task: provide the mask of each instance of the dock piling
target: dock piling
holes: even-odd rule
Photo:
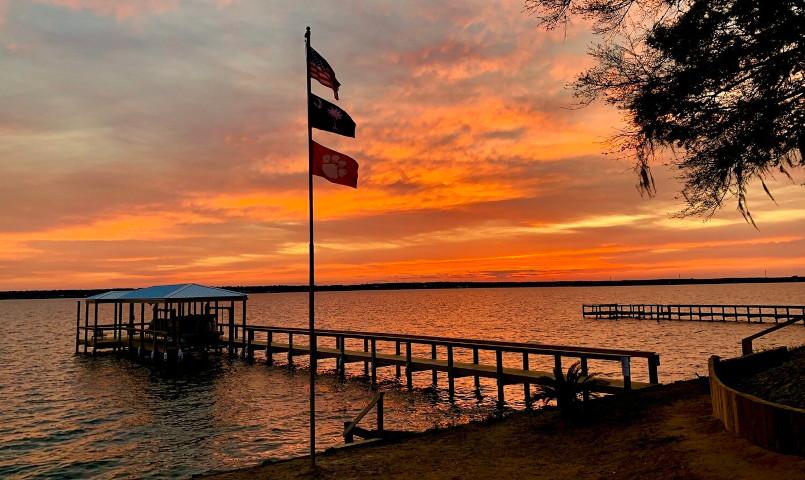
[[[438,372],[436,368],[432,368],[432,385],[435,389],[438,384]],[[436,343],[431,343],[431,359],[436,361],[437,357],[437,347]]]
[[[504,393],[503,363],[502,354],[502,350],[496,348],[495,352],[496,356],[496,372],[497,388],[498,404],[498,408],[503,408],[505,402]]]
[[[400,343],[399,339],[395,342],[395,355],[399,356],[401,352]],[[401,374],[401,369],[399,365],[395,365],[395,377],[400,380]]]
[[[363,350],[366,354],[368,351],[368,338],[364,338],[363,341]],[[364,367],[364,376],[368,376],[369,373],[368,368],[368,361],[364,361],[363,363]]]
[[[454,374],[453,369],[454,365],[453,352],[453,346],[448,344],[447,347],[447,357],[448,355],[447,364],[448,388],[450,402],[454,401],[455,386],[454,385]]]
[[[527,409],[531,409],[532,406],[531,397],[530,383],[524,383],[524,402]],[[529,371],[529,357],[528,352],[523,352],[523,371]]]
[[[587,357],[582,356],[580,359],[581,374],[585,377],[589,376],[588,366],[588,362]],[[588,401],[590,396],[588,390],[584,390],[582,393],[584,403]]]
[[[92,355],[94,356],[96,355],[98,338],[98,331],[97,327],[98,319],[98,305],[99,304],[95,303],[94,308],[94,313],[93,336],[93,340]]]
[[[81,304],[80,300],[76,302],[77,307],[76,316],[76,327],[75,350],[75,354],[78,354],[79,352],[80,318],[81,316]]]
[[[631,384],[630,361],[630,357],[624,355],[621,359],[624,388],[627,392],[631,390]]]
[[[344,380],[345,376],[346,361],[345,338],[346,337],[340,336],[339,346],[339,350],[340,370],[339,375],[341,380]]]
[[[273,365],[273,353],[272,349],[273,337],[273,332],[269,331],[267,334],[266,350],[265,352],[266,358],[266,362],[269,366]]]
[[[288,366],[290,369],[293,365],[293,333],[289,333],[288,336],[289,347],[287,352]]]
[[[479,351],[477,347],[473,347],[472,351],[473,353],[473,364],[477,366],[479,363]],[[474,377],[474,386],[477,394],[479,397],[481,392],[480,389],[480,378],[477,374]]]
[[[412,380],[412,360],[411,343],[409,340],[406,344],[406,363],[405,367],[407,388],[409,391],[413,389]]]
[[[373,337],[371,340],[371,384],[373,389],[377,388],[377,360],[376,341]]]

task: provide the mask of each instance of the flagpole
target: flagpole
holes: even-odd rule
[[[313,150],[312,129],[310,121],[310,104],[311,88],[310,65],[309,59],[310,55],[310,29],[308,25],[305,35],[306,43],[307,101],[308,164],[309,208],[309,310],[310,376],[309,382],[310,435],[310,450],[311,466],[316,467],[315,430],[316,413],[315,408],[315,395],[317,360],[317,350],[315,329],[314,296],[315,281],[314,270],[314,242],[313,219]]]

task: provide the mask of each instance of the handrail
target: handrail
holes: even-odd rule
[[[344,337],[358,339],[371,339],[391,341],[409,341],[415,344],[428,344],[437,343],[462,348],[478,348],[484,350],[495,350],[501,348],[514,353],[529,353],[551,355],[574,356],[584,356],[592,359],[613,360],[619,360],[624,356],[650,358],[657,357],[656,352],[588,347],[565,346],[531,343],[445,337],[384,333],[321,329],[316,331],[316,335],[322,337]],[[250,325],[245,328],[252,331],[308,334],[309,330],[304,328],[263,326]]]
[[[131,331],[136,333],[157,334],[155,335],[166,336],[171,334],[167,331],[148,329],[150,328],[141,328],[137,325],[133,326],[128,326],[128,324],[124,324],[123,326],[99,325],[97,327],[91,326],[83,326],[75,327],[79,330],[83,330],[92,331],[96,330],[101,331],[115,330],[122,331]]]
[[[753,341],[758,338],[775,331],[803,320],[805,316],[795,316],[795,317],[785,322],[778,324],[746,337],[741,340],[742,351],[742,355],[748,355],[753,353]]]
[[[498,371],[498,377],[503,378],[501,353],[523,353],[525,363],[528,355],[554,356],[555,366],[561,366],[562,357],[578,358],[584,366],[588,360],[602,360],[620,363],[623,376],[624,388],[629,391],[631,384],[631,360],[633,356],[646,357],[649,383],[658,385],[657,367],[661,364],[658,353],[586,347],[552,346],[545,346],[537,344],[483,340],[459,339],[445,337],[359,332],[336,330],[316,330],[315,335],[322,338],[334,338],[340,349],[339,359],[344,359],[344,340],[349,339],[364,339],[364,352],[369,352],[369,341],[372,345],[372,354],[371,363],[375,366],[376,342],[383,341],[407,344],[406,353],[406,366],[411,362],[411,345],[419,345],[442,346],[447,348],[448,371],[452,370],[453,349],[458,348],[471,349],[476,357],[479,350],[496,352]],[[295,335],[309,336],[309,330],[296,327],[281,327],[246,325],[244,338],[247,357],[252,358],[254,337],[254,332],[264,332],[269,336],[268,345],[272,343],[270,339],[273,333],[287,334],[291,338]],[[290,364],[294,346],[290,344],[288,351]],[[364,362],[366,375],[369,361]],[[270,356],[270,348],[267,344],[266,351]],[[432,352],[432,359],[437,357]],[[375,379],[373,367],[372,378]],[[410,369],[406,376],[410,377]]]
[[[384,430],[383,413],[384,406],[383,404],[384,392],[378,392],[364,409],[350,422],[344,422],[344,428],[343,435],[346,444],[353,443],[356,434],[364,438],[370,436],[374,436],[378,437],[382,436]],[[357,427],[358,424],[376,404],[377,408],[377,431],[375,435],[370,435],[370,432]]]

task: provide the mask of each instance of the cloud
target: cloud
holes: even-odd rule
[[[78,11],[83,10],[91,11],[97,15],[113,17],[118,20],[127,20],[140,17],[144,15],[160,14],[177,10],[181,4],[181,0],[34,0],[38,3],[48,4]]]
[[[33,2],[0,0],[0,44],[6,52],[0,72],[0,157],[0,288],[99,287],[181,281],[228,284],[305,282],[307,272],[307,168],[302,27],[312,25],[314,44],[335,68],[342,83],[340,103],[359,123],[356,140],[316,131],[315,140],[359,159],[359,189],[347,189],[314,179],[319,271],[322,282],[457,279],[607,278],[612,275],[720,274],[757,268],[738,259],[764,261],[779,274],[801,273],[802,261],[789,253],[801,247],[802,189],[781,179],[773,184],[779,207],[760,195],[751,197],[761,231],[749,228],[738,213],[726,210],[707,223],[668,217],[680,208],[674,171],[657,167],[658,199],[640,198],[630,164],[602,155],[604,139],[619,128],[618,113],[601,104],[578,111],[565,84],[589,62],[584,51],[592,36],[583,24],[562,32],[541,32],[523,11],[521,1],[413,2],[302,2],[45,0]],[[314,83],[314,91],[330,99],[332,93]]]

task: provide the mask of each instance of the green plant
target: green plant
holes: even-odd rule
[[[545,405],[554,400],[563,414],[569,414],[579,410],[583,405],[584,400],[589,397],[590,391],[602,386],[605,382],[596,378],[596,374],[586,374],[582,373],[580,362],[575,362],[568,369],[566,374],[559,368],[554,369],[554,377],[542,376],[535,381],[536,391],[533,397],[536,401],[542,401]]]

